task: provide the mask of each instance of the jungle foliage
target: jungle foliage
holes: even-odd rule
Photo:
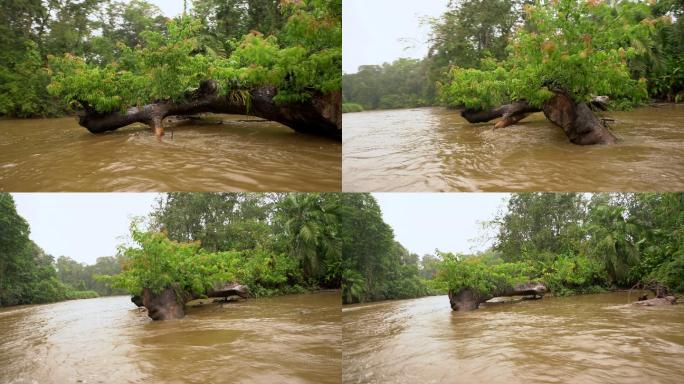
[[[618,2],[613,6],[597,1],[579,2],[575,0],[558,0],[525,6],[525,28],[518,29],[509,43],[509,55],[503,60],[483,59],[481,69],[455,67],[450,70],[440,96],[443,103],[449,106],[461,106],[486,109],[518,100],[527,100],[531,105],[539,107],[553,95],[552,91],[561,90],[568,92],[575,102],[587,102],[595,95],[607,95],[613,102],[634,105],[648,98],[646,78],[632,79],[627,62],[647,53],[644,47],[651,47],[658,23],[664,23],[665,18],[655,19],[648,16],[650,10],[646,3]]]
[[[424,296],[431,292],[420,273],[421,269],[418,255],[411,253],[395,240],[392,228],[383,221],[380,209],[373,195],[361,193],[342,194],[343,208],[341,216],[342,252],[342,273],[343,303],[350,303],[391,299],[401,299]]]
[[[677,0],[634,1],[566,0],[534,1],[507,0],[468,0],[450,2],[446,14],[430,22],[432,29],[427,57],[421,60],[401,59],[392,64],[362,66],[357,73],[343,75],[344,102],[361,103],[365,109],[409,107],[440,104],[455,107],[485,108],[524,98],[537,107],[550,97],[551,90],[564,89],[577,101],[584,101],[595,95],[609,95],[614,101],[613,108],[625,108],[653,98],[680,102],[684,97],[684,74],[681,69],[684,62],[684,3]],[[400,91],[403,104],[379,103],[383,97],[391,97]],[[406,87],[415,81],[420,87]]]
[[[371,195],[355,194],[346,197],[349,215],[342,219],[342,233],[357,241],[343,241],[343,298],[345,303],[414,297],[467,288],[484,293],[501,292],[517,284],[532,281],[543,281],[555,295],[598,292],[619,288],[631,288],[637,284],[656,281],[678,292],[684,291],[684,193],[599,193],[595,194],[563,193],[517,193],[511,195],[504,210],[489,222],[487,226],[496,231],[493,246],[483,253],[467,255],[436,251],[434,255],[419,256],[410,253],[394,240],[391,227],[383,222],[379,206]]]
[[[77,101],[99,112],[110,112],[156,101],[169,100],[178,101],[197,89],[201,80],[216,80],[220,94],[246,95],[250,89],[265,85],[277,87],[276,102],[297,102],[308,100],[312,95],[339,90],[341,86],[341,0],[276,1],[268,0],[195,1],[191,12],[171,20],[164,17],[156,6],[143,0],[124,2],[105,0],[66,0],[45,2],[38,0],[10,0],[0,12],[0,115],[24,117],[62,114],[71,109]]]
[[[102,279],[114,287],[139,295],[145,287],[157,291],[173,286],[187,294],[201,296],[216,282],[236,282],[247,285],[254,296],[268,296],[277,294],[292,293],[321,288],[339,288],[341,279],[339,221],[340,201],[338,193],[272,193],[169,193],[160,199],[158,206],[150,215],[148,228],[142,229],[140,223],[134,222],[131,228],[132,244],[123,244],[117,254],[124,260],[122,273]]]
[[[639,283],[657,281],[675,291],[682,291],[684,245],[682,228],[684,223],[684,193],[646,194],[594,194],[590,197],[574,193],[523,193],[512,195],[508,202],[507,210],[489,223],[499,229],[493,249],[485,255],[472,257],[441,254],[436,280],[447,288],[457,290],[467,287],[485,291],[526,281],[543,281],[555,295],[595,292],[616,288],[630,288]]]

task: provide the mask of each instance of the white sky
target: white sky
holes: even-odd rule
[[[435,249],[445,252],[471,253],[485,250],[492,242],[482,242],[480,238],[487,238],[490,233],[483,232],[481,223],[492,220],[498,211],[506,206],[504,199],[511,194],[493,193],[373,193],[382,210],[384,220],[394,229],[395,239],[411,252],[416,253],[421,256],[425,254],[434,254]]]
[[[158,6],[162,11],[165,16],[169,17],[173,17],[182,14],[183,8],[183,0],[148,0],[149,2],[154,4]],[[192,2],[191,0],[187,0],[187,4],[188,12],[191,8]],[[130,0],[126,1],[130,3]]]
[[[63,255],[88,264],[94,264],[98,257],[115,255],[117,246],[128,237],[130,220],[135,216],[145,216],[151,211],[158,194],[152,193],[12,193],[18,213],[27,220],[31,230],[30,237],[37,245],[56,258]]]
[[[430,30],[427,25],[421,25],[420,21],[423,16],[440,17],[447,9],[448,0],[343,0],[343,73],[356,73],[360,65],[388,63],[402,57],[422,58],[427,55],[427,41]],[[414,46],[408,50],[406,46]]]

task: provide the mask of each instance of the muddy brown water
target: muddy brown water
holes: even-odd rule
[[[665,105],[657,107],[647,107],[625,112],[611,112],[603,115],[616,121],[609,126],[620,141],[616,146],[578,146],[570,143],[563,131],[546,120],[542,113],[534,114],[516,125],[493,131],[493,123],[469,124],[455,111],[438,108],[427,108],[349,113],[343,114],[343,190],[352,192],[369,191],[623,191],[684,191],[684,106]]]
[[[348,306],[343,306],[343,383],[349,383],[607,383],[682,383],[684,378],[684,304],[645,308],[624,307],[628,300],[628,293],[610,293],[560,298],[545,298],[541,300],[491,305],[471,312],[452,312],[446,296]]]
[[[157,141],[147,126],[137,124],[100,135],[94,135],[78,125],[75,117],[49,119],[0,120],[0,191],[156,191],[339,191],[341,187],[341,144],[332,140],[298,133],[277,123],[258,120],[244,116],[215,115],[202,122],[184,123],[167,130],[162,143]]]
[[[341,332],[340,295],[337,291],[263,299],[251,299],[236,303],[191,308],[184,319],[164,322],[152,322],[130,302],[129,297],[116,297],[71,301],[45,305],[0,309],[0,383],[206,383],[339,383],[341,375]]]

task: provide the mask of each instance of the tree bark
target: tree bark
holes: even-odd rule
[[[188,94],[182,102],[163,101],[142,106],[129,108],[126,112],[99,113],[86,103],[80,101],[86,111],[80,116],[79,124],[93,133],[101,133],[114,130],[138,122],[149,125],[156,136],[160,139],[165,132],[161,122],[165,117],[190,115],[204,112],[252,115],[283,124],[298,132],[328,137],[338,140],[342,138],[341,111],[341,92],[314,95],[311,100],[303,103],[287,103],[277,104],[273,99],[278,92],[274,86],[265,86],[249,91],[249,100],[247,104],[242,97],[236,97],[237,93],[218,96],[215,81],[203,81],[197,91]]]
[[[167,288],[157,294],[148,288],[143,288],[142,298],[142,302],[147,311],[149,317],[154,320],[166,320],[179,319],[185,316],[184,304],[185,304],[184,298],[179,297],[177,285]]]
[[[471,123],[477,123],[486,122],[496,118],[503,117],[500,121],[496,123],[495,128],[503,128],[520,121],[530,113],[543,111],[548,120],[562,128],[572,143],[580,145],[607,144],[613,144],[617,142],[616,138],[599,120],[591,110],[590,105],[600,108],[605,108],[606,97],[597,97],[589,103],[575,103],[567,93],[562,91],[554,91],[554,96],[544,104],[542,109],[530,106],[527,101],[519,101],[490,110],[482,110],[466,109],[461,112],[461,116]]]

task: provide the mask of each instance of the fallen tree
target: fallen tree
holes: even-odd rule
[[[148,125],[159,139],[164,135],[163,119],[169,116],[183,116],[206,112],[217,113],[250,115],[281,123],[298,132],[328,137],[340,140],[342,136],[341,113],[341,93],[315,94],[308,102],[275,103],[274,98],[278,90],[272,86],[263,86],[245,93],[230,93],[226,95],[220,95],[215,81],[202,81],[197,91],[189,94],[180,102],[166,101],[148,104],[141,107],[132,107],[123,113],[117,112],[100,113],[87,102],[79,101],[84,108],[84,112],[79,119],[79,124],[93,133],[101,133],[114,130],[135,123],[143,123]]]
[[[230,49],[219,53],[207,44],[202,32],[205,21],[185,15],[167,23],[167,33],[151,32],[144,34],[142,43],[133,47],[117,44],[117,57],[108,62],[101,62],[96,58],[66,54],[61,57],[48,56],[51,79],[48,91],[69,106],[77,104],[84,109],[78,122],[94,134],[109,131],[134,123],[148,124],[156,136],[161,138],[164,133],[162,121],[168,116],[186,116],[204,112],[251,115],[281,123],[299,132],[319,135],[341,140],[341,2],[303,0],[283,3],[280,9],[287,21],[278,36],[266,36],[257,31],[251,31],[238,42],[230,42]]]
[[[143,306],[147,309],[148,316],[154,320],[169,320],[183,318],[185,315],[185,304],[190,301],[200,298],[204,296],[212,298],[225,298],[233,296],[237,296],[243,298],[248,298],[250,294],[249,288],[247,286],[235,283],[219,283],[214,285],[214,287],[207,290],[206,295],[199,295],[182,289],[178,284],[175,283],[157,293],[149,288],[144,288],[141,296],[133,296],[132,301],[140,307]]]
[[[440,101],[449,108],[462,109],[461,115],[470,123],[479,123],[501,118],[494,128],[502,128],[518,122],[531,113],[542,112],[554,124],[562,128],[571,142],[578,145],[611,144],[618,142],[616,138],[593,112],[591,106],[606,108],[606,98],[610,97],[612,107],[624,108],[639,104],[648,98],[645,79],[634,79],[628,67],[628,60],[638,58],[639,51],[634,42],[651,42],[655,30],[654,25],[662,20],[648,19],[645,12],[642,20],[632,20],[635,16],[631,7],[619,4],[614,7],[602,2],[579,2],[572,0],[560,0],[555,2],[524,6],[526,27],[518,29],[509,44],[509,56],[503,60],[483,59],[478,69],[451,67],[445,81],[439,88]]]
[[[543,297],[548,290],[545,284],[533,281],[536,279],[534,269],[529,263],[517,262],[487,264],[476,258],[465,258],[449,252],[439,252],[442,262],[437,265],[437,272],[433,282],[436,288],[447,290],[451,306],[454,311],[466,311],[476,309],[482,303],[495,297],[510,296],[528,296],[532,298]]]
[[[275,290],[287,282],[289,276],[294,276],[298,270],[298,264],[285,255],[263,250],[249,249],[241,251],[208,252],[200,247],[200,241],[190,242],[181,242],[169,240],[165,232],[141,231],[133,224],[131,228],[131,237],[137,245],[121,248],[122,255],[126,261],[119,274],[97,276],[98,280],[102,281],[114,288],[124,289],[133,295],[131,301],[139,307],[145,307],[153,320],[165,320],[181,318],[185,316],[185,305],[192,300],[211,298],[222,298],[228,300],[234,298],[246,298],[251,296],[250,287],[254,290],[255,295],[263,294],[263,289]]]
[[[142,295],[133,295],[130,300],[137,306],[147,308],[148,316],[154,320],[166,320],[182,318],[185,314],[185,305],[190,301],[202,298],[221,298],[226,299],[234,297],[245,298],[250,297],[250,291],[247,286],[236,283],[228,282],[216,283],[203,295],[199,295],[191,292],[182,291],[180,285],[175,283],[159,292],[156,292],[148,288],[144,288]]]
[[[516,296],[527,296],[532,299],[542,298],[548,290],[544,284],[537,282],[527,282],[529,283],[518,284],[500,289],[496,289],[486,292],[479,291],[470,287],[461,289],[456,292],[449,290],[448,295],[451,307],[453,311],[467,311],[477,309],[479,305],[495,297]]]
[[[461,112],[461,116],[471,123],[478,123],[487,122],[496,118],[502,118],[495,125],[495,129],[503,128],[515,124],[534,112],[543,112],[547,119],[556,125],[562,128],[572,143],[580,145],[605,144],[613,144],[617,142],[616,138],[605,125],[595,115],[590,106],[593,105],[605,110],[606,97],[596,97],[589,103],[576,103],[567,92],[556,90],[552,98],[546,101],[541,108],[532,105],[526,101],[519,101],[488,110],[466,109]]]

